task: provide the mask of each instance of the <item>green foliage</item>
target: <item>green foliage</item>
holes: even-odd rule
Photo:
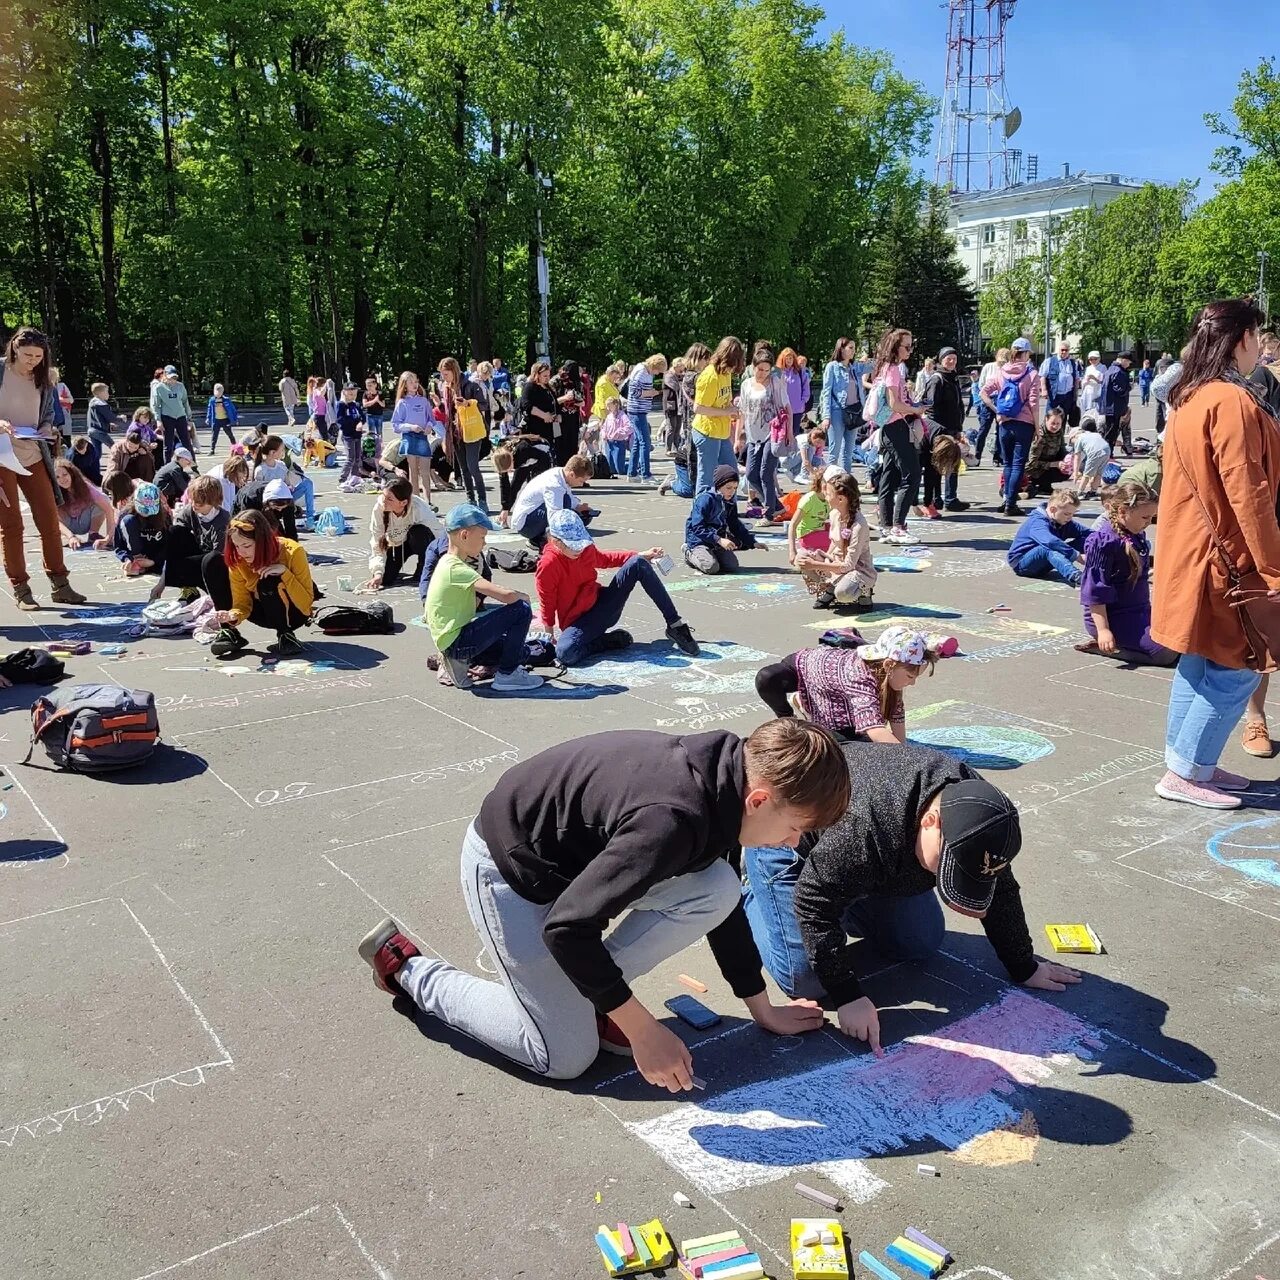
[[[934,105],[886,57],[819,34],[820,9],[793,0],[369,0],[209,0],[197,10],[157,0],[98,1],[0,12],[0,329],[31,319],[48,328],[73,386],[100,375],[136,390],[156,364],[176,358],[192,385],[272,386],[284,364],[298,373],[432,368],[444,353],[528,360],[537,329],[536,216],[540,210],[551,271],[552,350],[591,361],[716,341],[725,331],[788,342],[820,358],[839,333],[857,330],[876,231],[912,188],[911,159],[925,147]]]
[[[1042,330],[1045,308],[1045,286],[1044,271],[1041,258],[1023,257],[997,275],[981,292],[978,305],[981,330],[991,350],[1007,346],[1017,337],[1036,334]]]

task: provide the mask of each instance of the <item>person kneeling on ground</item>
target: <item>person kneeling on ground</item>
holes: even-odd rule
[[[227,529],[231,518],[222,507],[222,483],[216,476],[202,475],[194,478],[186,490],[186,501],[177,508],[169,532],[164,563],[160,580],[151,591],[150,600],[159,599],[167,587],[179,587],[181,602],[187,603],[196,598],[204,584],[204,560],[209,554],[221,555],[224,549]]]
[[[1013,981],[1038,990],[1059,991],[1081,979],[1076,971],[1035,957],[1018,884],[1009,865],[1021,846],[1019,815],[1011,800],[964,764],[936,750],[911,744],[847,741],[841,745],[853,785],[846,813],[817,838],[807,837],[798,848],[747,847],[744,854],[748,882],[744,890],[745,910],[766,968],[788,995],[827,999],[837,1010],[840,1029],[881,1053],[878,1011],[859,983],[850,936],[868,940],[886,959],[923,960],[938,950],[945,936],[945,918],[933,889],[951,911],[981,921],[988,938]]]
[[[837,607],[865,611],[872,608],[874,587],[878,577],[872,554],[870,527],[860,508],[860,492],[856,479],[847,473],[840,472],[824,482],[823,493],[829,512],[828,544],[825,551],[798,551],[794,562],[815,598],[813,608],[818,609]]]
[[[743,526],[734,505],[739,479],[737,466],[723,464],[714,468],[711,488],[702,492],[695,498],[686,522],[683,553],[686,564],[698,572],[709,575],[738,572],[739,566],[736,551],[756,549],[757,544],[754,535]]]
[[[370,578],[363,586],[368,590],[380,590],[395,585],[401,576],[408,577],[404,567],[412,556],[417,559],[415,578],[420,578],[428,549],[432,541],[444,533],[443,526],[428,502],[415,492],[407,476],[397,476],[386,484],[374,504],[369,521],[370,549],[369,564]]]
[[[522,667],[527,636],[533,618],[527,595],[489,582],[469,562],[483,554],[486,533],[496,528],[490,517],[474,505],[465,503],[453,507],[444,519],[450,549],[433,568],[425,600],[425,617],[442,661],[456,688],[468,689],[474,682],[469,670],[474,666],[497,665],[492,687],[496,692],[521,692],[539,688],[545,681]],[[477,597],[498,601],[498,607],[477,609]]]
[[[158,488],[148,481],[137,485],[121,510],[114,536],[114,552],[124,566],[126,575],[132,577],[148,574],[163,574],[171,516]]]
[[[1082,575],[1083,547],[1090,530],[1074,519],[1080,503],[1075,493],[1066,489],[1056,490],[1044,505],[1032,511],[1017,530],[1007,554],[1007,561],[1017,576],[1057,580],[1074,587],[1080,584]]]
[[[297,537],[296,517],[297,513],[296,503],[288,483],[282,479],[255,479],[244,485],[236,494],[232,507],[232,515],[248,511],[260,511],[266,515],[273,529],[277,534],[296,541]]]
[[[705,936],[721,972],[759,1026],[778,1035],[798,1034],[822,1026],[821,1008],[806,999],[775,1006],[768,997],[744,908],[737,865],[739,845],[762,843],[794,847],[805,831],[824,828],[844,812],[850,776],[835,739],[818,725],[775,719],[744,740],[726,731],[676,737],[650,731],[615,731],[563,743],[509,768],[483,803],[462,844],[462,882],[469,912],[501,978],[497,981],[475,977],[420,952],[393,919],[380,923],[358,944],[378,986],[393,994],[406,993],[418,1008],[537,1075],[550,1079],[574,1079],[587,1070],[601,1050],[634,1057],[636,1069],[651,1084],[675,1093],[693,1088],[694,1062],[688,1046],[637,999],[629,984]]]
[[[1151,638],[1150,547],[1145,531],[1157,512],[1156,495],[1140,483],[1123,481],[1102,491],[1104,515],[1098,520],[1084,545],[1084,564],[1081,591],[1085,627],[1091,641],[1074,646],[1078,651],[1109,656],[1132,665],[1175,666],[1180,655]]]
[[[64,499],[57,509],[64,545],[72,551],[88,545],[100,551],[112,548],[116,520],[114,508],[108,497],[92,484],[83,472],[66,459],[57,458],[54,465],[55,479]]]
[[[237,627],[246,620],[277,633],[277,642],[268,649],[282,657],[297,655],[304,649],[293,632],[310,621],[316,595],[306,554],[300,543],[276,534],[264,512],[246,511],[231,517],[223,553],[211,552],[204,557],[203,571],[206,588],[218,612],[216,619],[221,626],[210,647],[214,658],[232,658],[250,646]]]
[[[757,693],[775,715],[786,716],[798,713],[836,732],[842,739],[855,738],[891,744],[906,742],[904,691],[914,685],[927,664],[931,676],[938,657],[923,634],[897,625],[886,629],[873,644],[863,644],[854,649],[824,645],[798,651],[758,671],[755,681]]]
[[[577,513],[559,510],[550,517],[547,543],[540,556],[535,577],[541,625],[551,634],[559,624],[560,637],[556,644],[556,657],[561,664],[571,666],[598,652],[626,649],[633,641],[629,632],[615,628],[633,589],[639,584],[650,598],[666,622],[666,634],[682,652],[695,657],[700,651],[688,624],[682,620],[652,562],[666,556],[658,546],[643,553],[599,549]],[[597,571],[616,569],[612,582],[604,586],[598,584]]]
[[[575,510],[587,524],[593,516],[588,503],[575,500],[574,491],[585,485],[592,475],[591,460],[581,455],[574,455],[561,467],[555,467],[528,480],[519,491],[510,510],[509,527],[540,549],[545,541],[549,518],[555,512],[561,510]]]

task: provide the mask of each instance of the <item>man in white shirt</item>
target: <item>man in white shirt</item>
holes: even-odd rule
[[[1043,362],[1039,371],[1042,381],[1042,402],[1045,414],[1055,407],[1062,410],[1069,428],[1079,426],[1081,411],[1077,403],[1080,378],[1080,371],[1077,361],[1072,357],[1069,343],[1064,340],[1059,342],[1056,355],[1052,355]]]
[[[278,385],[283,408],[287,421],[287,425],[292,429],[295,425],[295,411],[300,399],[299,390],[296,380],[292,376],[291,371],[286,369]]]
[[[558,510],[569,509],[577,511],[588,524],[593,514],[587,502],[577,502],[573,492],[583,486],[592,474],[592,461],[580,455],[573,455],[564,466],[550,469],[529,480],[520,490],[511,509],[509,527],[539,548],[544,544],[550,515]]]
[[[1096,415],[1098,411],[1105,368],[1102,364],[1099,351],[1094,350],[1089,352],[1086,366],[1081,377],[1079,392],[1079,411],[1081,415]]]
[[[983,449],[988,435],[995,421],[995,414],[979,399],[977,405],[979,428],[975,443],[974,455],[968,466],[977,467],[981,465]],[[986,363],[981,370],[977,384],[980,389],[998,377],[1003,366],[1009,360],[1010,352],[1008,347],[998,349],[993,360]],[[993,464],[999,466],[1002,462],[999,450],[999,440],[997,431],[995,450],[993,454]]]

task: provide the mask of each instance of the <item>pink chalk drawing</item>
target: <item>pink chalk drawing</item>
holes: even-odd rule
[[[931,1035],[913,1036],[891,1047],[882,1058],[860,1057],[794,1075],[755,1083],[626,1126],[686,1179],[710,1195],[765,1184],[811,1169],[828,1177],[855,1203],[866,1203],[888,1185],[864,1161],[924,1143],[954,1152],[975,1138],[1018,1122],[1025,1108],[1007,1096],[1020,1087],[1034,1086],[1093,1059],[1104,1046],[1098,1030],[1061,1009],[1018,990]]]

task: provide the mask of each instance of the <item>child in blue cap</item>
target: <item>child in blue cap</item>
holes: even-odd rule
[[[443,662],[457,688],[472,688],[471,666],[497,665],[492,687],[496,692],[522,692],[540,687],[544,680],[521,667],[533,614],[528,596],[485,580],[471,564],[483,551],[486,533],[495,528],[491,519],[477,506],[464,503],[451,508],[444,523],[450,549],[435,566],[426,595],[425,618]],[[497,601],[497,607],[479,608],[479,600],[485,598]]]

